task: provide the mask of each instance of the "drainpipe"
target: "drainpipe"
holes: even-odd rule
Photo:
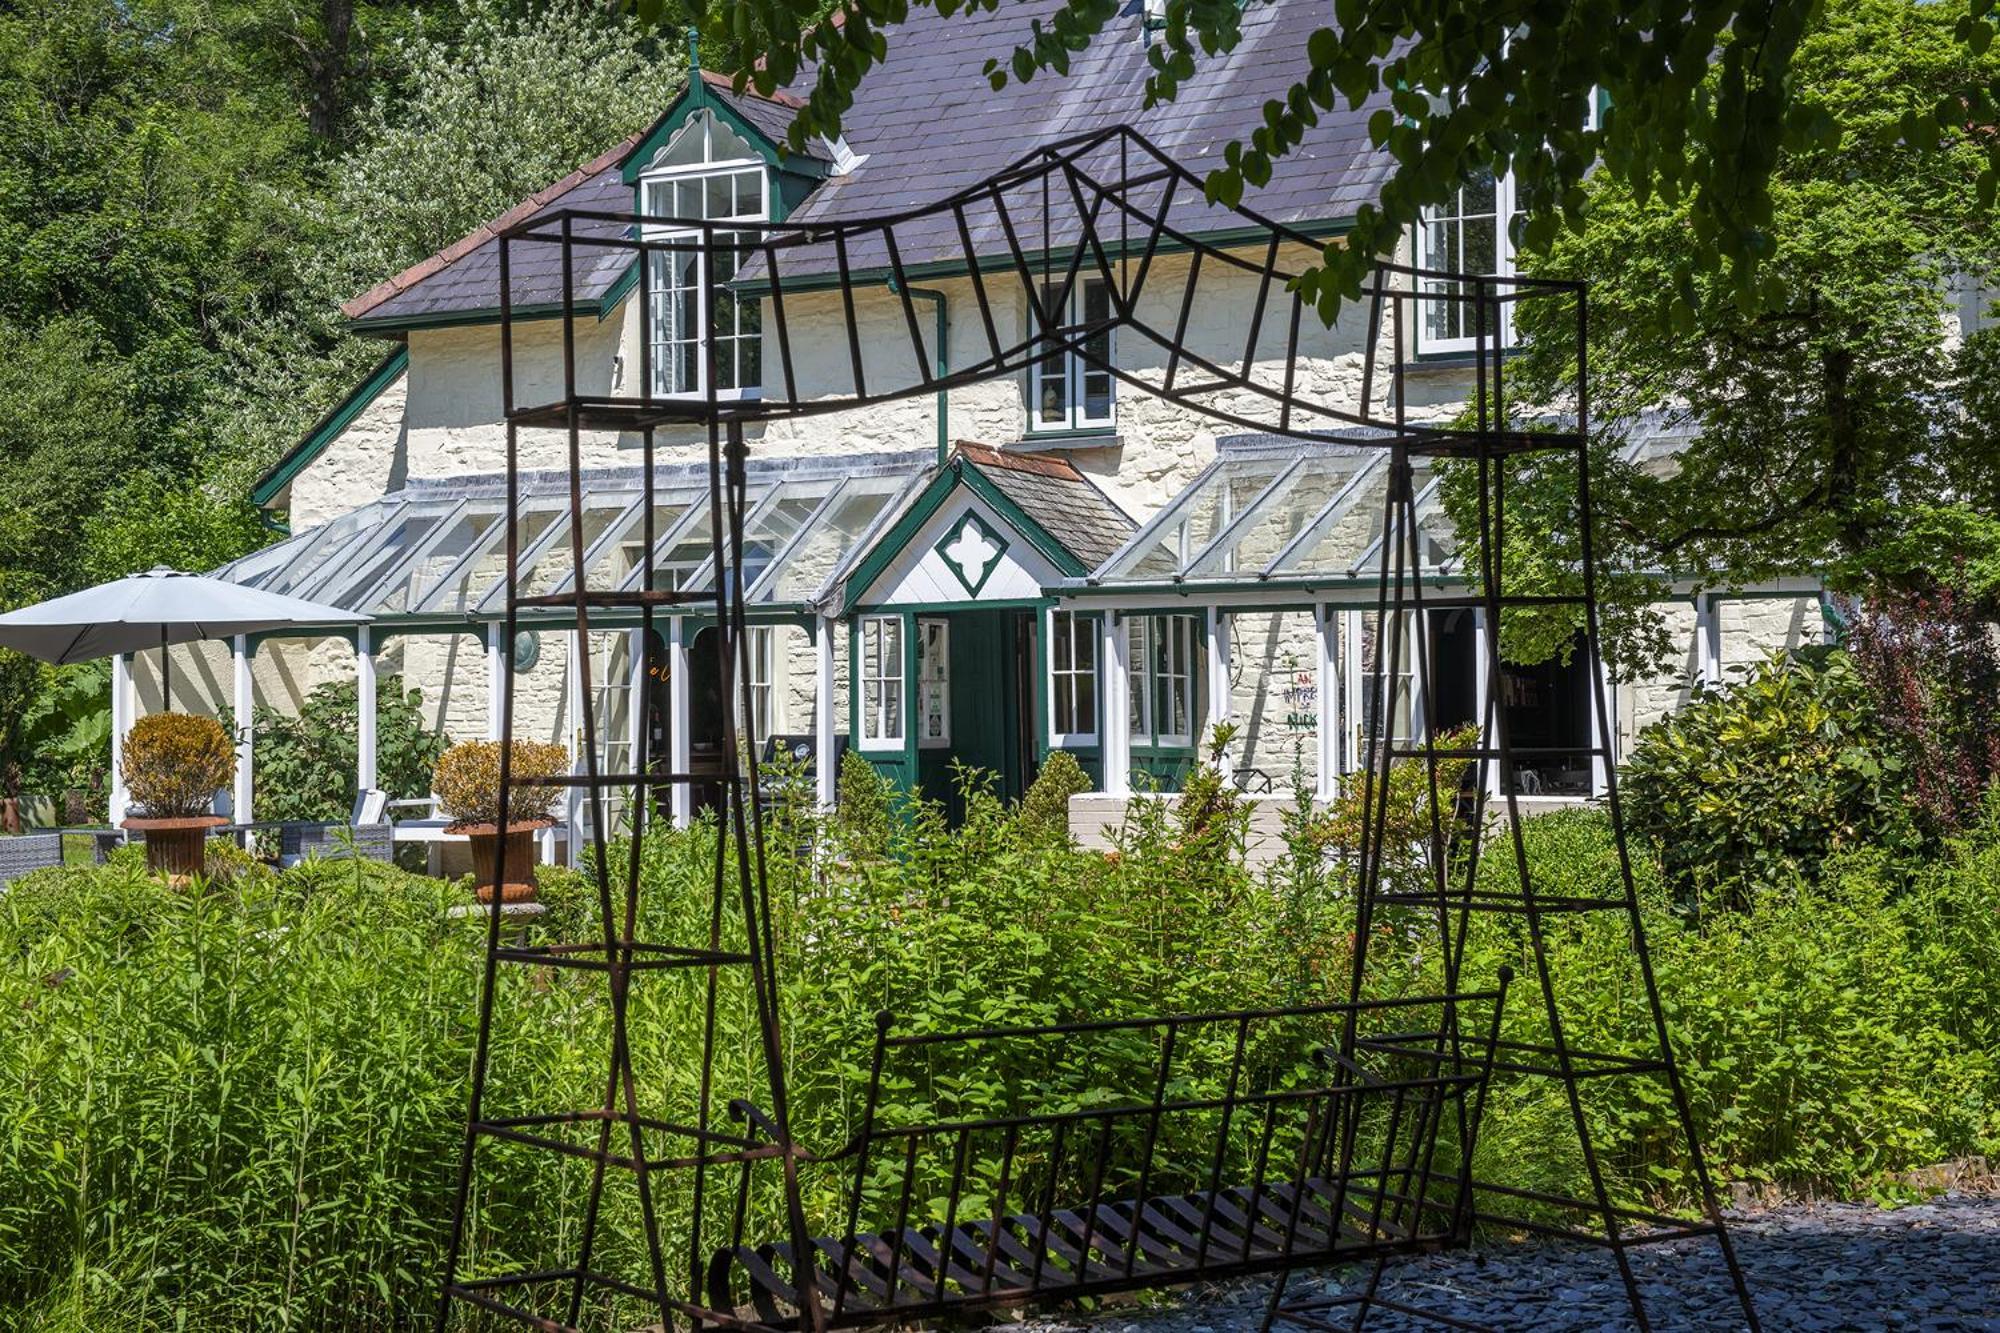
[[[936,377],[942,381],[948,373],[948,325],[945,293],[940,290],[914,287],[899,283],[895,276],[891,275],[889,285],[891,291],[932,302],[935,316]],[[948,390],[941,387],[936,392],[936,453],[939,466],[944,466],[949,459]]]

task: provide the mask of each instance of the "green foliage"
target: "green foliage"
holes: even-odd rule
[[[1712,243],[1701,197],[1647,191],[1616,168],[1596,174],[1580,193],[1588,222],[1528,261],[1531,271],[1589,283],[1593,493],[1611,662],[1627,677],[1663,663],[1654,571],[1665,569],[1719,588],[1817,568],[1851,588],[1925,588],[1962,570],[1970,582],[1995,561],[1996,535],[1976,517],[2000,498],[2000,455],[1991,448],[2000,407],[1991,383],[1997,349],[1985,334],[1958,342],[1951,306],[1957,274],[1975,286],[2000,270],[2000,235],[1980,194],[1989,138],[1952,131],[1919,162],[1898,140],[1905,122],[2000,72],[2000,52],[1971,53],[1954,34],[1955,6],[1864,0],[1821,7],[1789,57],[1790,99],[1829,128],[1825,136],[1784,143],[1767,180],[1755,301],[1735,301],[1732,277],[1706,268]],[[1576,591],[1577,531],[1571,461],[1551,458],[1508,463],[1509,591]],[[1509,397],[1528,414],[1568,401],[1575,351],[1575,312],[1560,302],[1521,305],[1526,354],[1509,372]],[[1503,637],[1516,660],[1539,660],[1564,642],[1574,616],[1516,616]],[[1635,432],[1665,429],[1674,439],[1673,459],[1630,448]],[[1465,524],[1475,492],[1461,483],[1451,514]],[[1554,627],[1530,643],[1525,626]]]
[[[1846,652],[1834,650],[1815,656],[1774,656],[1752,668],[1741,681],[1698,693],[1688,705],[1642,732],[1627,766],[1624,787],[1633,832],[1652,842],[1671,885],[1690,904],[1709,892],[1736,907],[1815,875],[1826,857],[1843,850],[1908,848],[1914,839],[1902,755],[1883,733],[1861,675]]]
[[[0,1323],[88,1330],[157,1327],[207,1333],[250,1327],[401,1328],[431,1311],[464,1103],[485,924],[448,916],[463,892],[361,862],[322,862],[205,891],[164,894],[131,857],[107,868],[38,872],[0,900],[0,1013],[13,1014],[0,1069]],[[1340,861],[1301,841],[1299,863],[1259,874],[1215,862],[1163,800],[1141,801],[1114,855],[1082,851],[1043,833],[965,776],[965,824],[947,829],[939,802],[908,799],[884,827],[893,855],[798,856],[780,839],[766,865],[794,1127],[807,1147],[839,1145],[855,1128],[876,1011],[891,1008],[897,1033],[1329,1000],[1345,993],[1352,912]],[[1927,866],[1898,865],[1873,848],[1832,857],[1818,880],[1689,925],[1642,856],[1637,888],[1670,1023],[1715,1168],[1724,1179],[1868,1190],[1901,1170],[2000,1147],[2000,796]],[[601,981],[580,972],[502,968],[486,1104],[498,1115],[590,1104],[601,1096],[607,1019]],[[467,1245],[473,1271],[549,1266],[574,1252],[587,1167],[554,1154],[488,1145],[476,1182],[481,1207]],[[945,1054],[891,1082],[896,1109],[1086,1104],[1125,1084],[1148,1053],[1113,1049],[1062,1061],[1004,1045],[972,1065]],[[1570,1041],[1592,1050],[1651,1056],[1651,1028],[1624,919],[1571,918],[1546,934]],[[1636,1203],[1684,1196],[1689,1184],[1670,1105],[1653,1079],[1590,1080],[1584,1102],[1616,1197]],[[1482,1138],[1483,1171],[1501,1181],[1578,1193],[1585,1185],[1562,1092],[1546,1079],[1498,1081]],[[701,975],[658,973],[629,1000],[635,1074],[651,1115],[690,1118],[702,1073],[686,1042],[707,1021]],[[641,937],[704,940],[718,833],[707,821],[688,831],[656,830],[642,854]],[[1524,847],[1539,888],[1583,897],[1623,891],[1604,814],[1576,811],[1527,821]],[[732,972],[718,994],[716,1094],[763,1100],[749,988]],[[1377,993],[1424,993],[1442,981],[1431,927],[1415,919],[1388,923],[1369,944]],[[547,872],[539,941],[601,938],[594,873]],[[1468,941],[1468,981],[1529,960],[1520,931],[1481,914]],[[607,1190],[600,1259],[611,1272],[644,1262],[631,1191]],[[836,1173],[807,1164],[809,1225],[844,1226]],[[1543,1013],[1527,971],[1509,1008],[1508,1036],[1544,1041]],[[783,1234],[779,1199],[766,1172],[748,1198],[752,1234]],[[654,1177],[662,1214],[676,1230],[691,1204],[684,1172]],[[1222,1072],[1190,1057],[1184,1094],[1213,1095]],[[1512,855],[1482,857],[1483,888],[1511,888]],[[1189,1172],[1186,1143],[1167,1137],[1159,1170]],[[743,947],[734,909],[724,914],[722,948]],[[610,887],[621,900],[625,849],[613,848]],[[726,1230],[734,1191],[723,1191],[709,1222]]]
[[[254,796],[258,820],[332,821],[347,818],[356,799],[358,688],[354,681],[326,682],[312,691],[294,717],[264,706],[257,709],[254,735],[256,774]],[[447,742],[442,734],[427,728],[417,691],[404,692],[398,677],[384,676],[377,684],[377,786],[395,800],[417,798],[429,793],[432,771]]]
[[[1092,783],[1074,756],[1066,751],[1056,750],[1049,753],[1034,781],[1022,797],[1016,818],[1023,832],[1031,838],[1051,842],[1066,842],[1070,836],[1069,805],[1071,796],[1092,790]]]
[[[163,711],[138,718],[123,740],[119,768],[134,802],[152,818],[184,818],[208,813],[215,792],[231,783],[236,767],[236,755],[226,730],[214,718]]]
[[[1209,198],[1233,204],[1260,185],[1326,111],[1369,108],[1370,143],[1396,160],[1394,175],[1302,285],[1330,321],[1336,302],[1356,296],[1376,256],[1390,253],[1430,206],[1475,172],[1512,170],[1519,185],[1521,242],[1536,251],[1582,228],[1591,205],[1587,177],[1682,213],[1685,243],[1660,254],[1663,279],[1649,308],[1679,325],[1725,301],[1746,312],[1786,306],[1784,283],[1769,267],[1784,201],[1775,180],[1786,157],[1847,151],[1926,162],[1909,174],[1958,177],[1962,164],[1990,204],[2000,147],[1965,127],[1993,123],[2000,88],[1987,1],[1939,7],[1893,2],[1919,19],[1938,77],[1897,83],[1899,50],[1865,50],[1855,62],[1855,89],[1867,89],[1873,115],[1859,121],[1852,105],[1814,94],[1815,21],[1877,6],[1824,6],[1814,0],[1698,6],[1583,0],[1528,9],[1381,0],[1339,4],[1292,60],[1293,83],[1223,150],[1206,183]],[[812,69],[811,99],[791,130],[795,147],[812,135],[834,135],[860,81],[888,56],[890,26],[908,11],[904,0],[844,0],[838,25],[822,22],[822,0],[748,0],[728,8],[737,79],[767,92]],[[1022,44],[986,67],[993,86],[1066,72],[1080,51],[1133,40],[1134,12],[1110,0],[1069,0],[1050,17],[1023,21]],[[1226,0],[1169,0],[1163,26],[1148,46],[1147,105],[1174,100],[1184,85],[1201,88],[1201,60],[1239,47],[1244,7]],[[998,9],[998,0],[928,0],[941,13]],[[624,0],[647,19],[704,7]]]

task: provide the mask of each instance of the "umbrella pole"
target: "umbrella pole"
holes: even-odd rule
[[[161,631],[161,643],[162,661],[161,676],[163,695],[163,712],[171,712],[171,667],[168,640],[168,631],[163,623]]]

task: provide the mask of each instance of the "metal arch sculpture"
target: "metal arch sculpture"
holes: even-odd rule
[[[879,1018],[858,1123],[837,1149],[816,1154],[793,1135],[765,858],[744,607],[729,570],[744,567],[745,426],[858,408],[1012,375],[1056,353],[1222,422],[1298,439],[1360,439],[1390,452],[1370,684],[1373,717],[1388,717],[1391,680],[1434,681],[1423,615],[1446,607],[1479,611],[1491,662],[1508,612],[1566,604],[1581,614],[1593,665],[1599,640],[1587,453],[1586,296],[1579,285],[1381,266],[1369,290],[1359,407],[1340,409],[1298,391],[1301,303],[1283,256],[1317,254],[1320,240],[1241,208],[1222,242],[1197,178],[1128,127],[1063,140],[925,206],[881,218],[755,224],[554,209],[500,234],[501,367],[508,467],[507,636],[523,611],[574,615],[583,698],[592,698],[591,623],[652,630],[662,613],[710,617],[725,713],[718,772],[659,772],[643,727],[631,771],[604,772],[593,709],[582,710],[584,772],[561,780],[589,801],[599,939],[542,945],[508,942],[493,894],[472,1081],[436,1327],[464,1305],[554,1333],[639,1310],[663,1327],[822,1330],[1260,1272],[1278,1273],[1265,1319],[1330,1329],[1335,1307],[1402,1309],[1379,1293],[1382,1265],[1395,1255],[1465,1244],[1481,1221],[1580,1239],[1610,1250],[1640,1329],[1653,1326],[1627,1251],[1655,1240],[1713,1237],[1747,1326],[1758,1324],[1697,1140],[1651,972],[1606,744],[1564,752],[1606,770],[1619,882],[1599,895],[1548,895],[1529,875],[1513,778],[1518,759],[1498,671],[1489,671],[1476,745],[1370,734],[1349,1000],[1338,1004],[919,1035]],[[500,1117],[485,1104],[501,964],[577,970],[604,978],[612,1028],[600,1103],[583,1108]],[[462,1271],[482,1145],[546,1151],[587,1171],[576,1260],[557,1269],[470,1277]],[[1634,943],[1657,1054],[1642,1059],[1570,1046],[1544,939],[1549,914],[1624,912]],[[579,293],[636,268],[639,309],[654,309],[657,261],[693,269],[695,383],[660,386],[650,329],[639,341],[638,394],[585,391],[577,372]],[[1662,1079],[1694,1169],[1700,1216],[1683,1218],[1617,1201],[1578,1092],[1587,1079]],[[1496,1071],[1560,1084],[1592,1185],[1576,1200],[1481,1180],[1472,1165],[1489,1079]],[[639,940],[641,851],[659,789],[704,786],[721,794],[705,939]],[[1509,459],[1546,451],[1575,458],[1583,590],[1572,598],[1509,593],[1502,555]],[[975,1069],[999,1043],[1061,1068],[1121,1069],[1124,1086],[1089,1106],[884,1105],[901,1066]],[[646,489],[641,578],[630,592],[589,588],[581,517],[581,436],[605,429],[639,435]],[[1574,421],[1515,426],[1505,396],[1500,312],[1521,301],[1561,301],[1575,312]],[[552,597],[523,591],[517,544],[521,431],[558,428],[568,439],[573,590]],[[708,448],[711,590],[663,586],[652,515],[657,433],[697,428]],[[705,1018],[684,1052],[698,1070],[690,1114],[676,1119],[643,1106],[627,1019],[634,982],[691,977]],[[1425,590],[1413,458],[1462,459],[1478,476],[1477,591],[1462,596]],[[1476,418],[1470,425],[1413,421],[1405,392],[1406,333],[1421,310],[1443,307],[1471,326]],[[1460,980],[1473,912],[1521,917],[1550,1040],[1511,1040],[1500,1025],[1507,978],[1475,991]],[[1373,923],[1419,912],[1441,941],[1445,994],[1390,1002],[1365,1000]],[[944,267],[968,276],[985,347],[958,367],[934,374],[909,283]],[[718,391],[717,337],[700,335],[720,301],[755,296],[780,375],[759,398]],[[1430,800],[1425,882],[1412,888],[1385,875],[1390,767],[1399,759],[1424,765]],[[1235,365],[1188,337],[1205,264],[1250,274],[1257,288]],[[718,1006],[726,976],[747,980],[762,1081],[717,1116]],[[787,305],[833,298],[850,380],[844,392],[802,393]],[[560,391],[524,402],[516,386],[517,325],[527,309],[562,319]],[[627,1273],[603,1261],[602,1206],[612,1171],[632,1179],[641,1233]],[[1372,1261],[1365,1289],[1334,1300],[1289,1298],[1283,1275],[1297,1265]],[[667,1257],[653,1183],[686,1176],[685,1267]],[[864,329],[854,295],[866,283],[897,297],[906,345]],[[1166,359],[1156,380],[1112,362],[1110,331],[1153,345]],[[1493,836],[1505,843],[1518,884],[1506,893],[1480,887],[1480,847]],[[622,875],[610,863],[608,796],[632,794]],[[989,280],[1020,289],[1024,328],[1004,334]],[[1107,316],[1078,320],[1070,293],[1091,279],[1105,284]],[[1258,378],[1259,347],[1283,324],[1277,382]],[[1441,790],[1441,764],[1472,763],[1470,794]],[[1596,737],[1611,735],[1604,683],[1592,668]],[[1189,256],[1177,290],[1159,275],[1168,252]],[[1197,1065],[1219,1096],[1181,1092]],[[503,697],[503,735],[513,736],[514,681]],[[1497,827],[1487,808],[1489,786],[1506,793]],[[502,759],[503,794],[525,784]]]

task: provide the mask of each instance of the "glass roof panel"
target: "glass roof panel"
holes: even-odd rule
[[[642,496],[630,506],[617,523],[600,537],[594,550],[585,551],[586,587],[600,592],[622,588],[642,566],[646,538],[645,515]],[[706,503],[706,496],[693,490],[656,491],[652,514],[654,540],[670,531],[695,503]],[[566,576],[554,590],[559,593],[571,591],[574,579]]]
[[[1273,455],[1243,458],[1223,458],[1171,503],[1133,546],[1107,564],[1102,576],[1115,579],[1178,577],[1268,487],[1295,464],[1298,455]]]
[[[523,552],[519,567],[518,587],[521,596],[542,596],[572,584],[575,566],[575,537],[565,508],[561,521],[546,535],[536,549]],[[578,526],[586,562],[604,534],[622,518],[633,511],[637,496],[628,492],[608,494],[600,493],[588,497]],[[496,613],[505,609],[505,589],[503,583],[495,585],[476,607],[480,613]]]
[[[1348,489],[1302,531],[1287,553],[1273,563],[1269,571],[1271,577],[1371,577],[1378,568],[1385,505],[1391,472],[1386,461],[1362,473],[1358,484]],[[1429,460],[1415,459],[1413,483],[1421,489],[1430,481]]]
[[[746,515],[742,543],[742,561],[739,587],[753,587],[778,556],[786,549],[839,486],[838,478],[807,482],[789,482],[778,485]],[[706,566],[694,576],[697,586],[713,586],[713,568]]]
[[[296,557],[258,585],[267,591],[290,596],[309,596],[307,589],[331,568],[349,558],[372,538],[373,532],[390,524],[403,507],[400,503],[379,506],[371,506],[345,514],[304,534]]]
[[[422,549],[401,569],[392,573],[373,595],[374,606],[356,608],[377,615],[407,611],[422,604],[458,564],[496,528],[504,515],[504,503],[497,498],[469,501],[457,515],[439,526]]]
[[[363,609],[363,601],[390,575],[413,558],[429,540],[460,508],[459,500],[414,503],[405,506],[396,519],[364,540],[355,542],[356,553],[316,587],[315,599],[348,609]]]
[[[455,569],[442,577],[439,586],[417,610],[427,613],[468,615],[505,574],[507,566],[506,544],[507,526],[504,520],[495,522]],[[567,522],[567,499],[558,495],[524,500],[516,526],[518,550],[524,558],[559,520]]]
[[[759,602],[802,603],[817,597],[911,481],[907,476],[854,477],[822,506],[807,529],[795,541],[761,586],[752,585],[753,599]]]
[[[1225,534],[1187,567],[1187,578],[1212,578],[1260,575],[1327,506],[1343,501],[1346,493],[1362,473],[1382,459],[1379,453],[1350,452],[1310,454],[1266,489]]]

